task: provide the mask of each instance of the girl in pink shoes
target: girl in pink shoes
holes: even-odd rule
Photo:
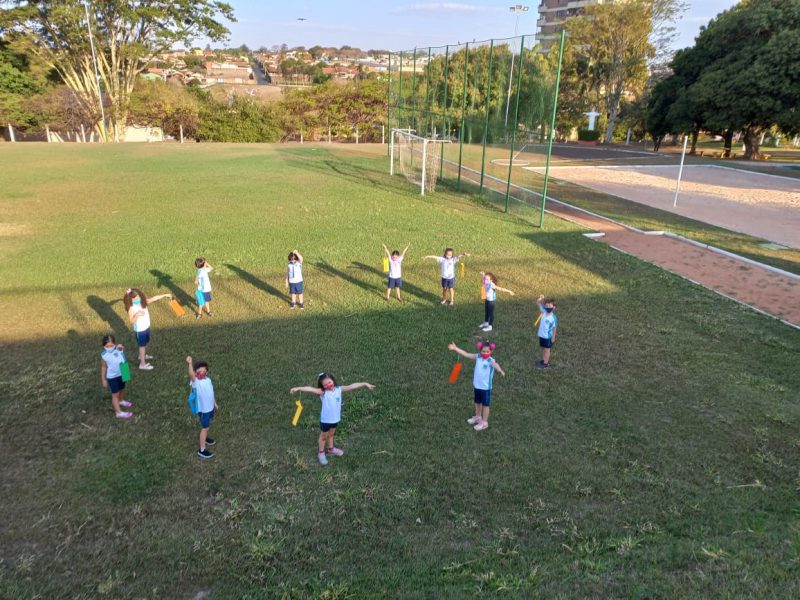
[[[344,451],[334,446],[334,435],[341,418],[342,393],[362,388],[374,389],[374,385],[364,382],[338,386],[334,376],[328,372],[319,373],[317,387],[305,386],[291,388],[290,394],[294,395],[299,392],[305,392],[321,396],[320,433],[318,441],[318,459],[321,465],[328,465],[327,456],[342,456]]]
[[[124,399],[125,391],[125,383],[122,376],[122,364],[126,362],[123,345],[117,345],[114,336],[109,334],[102,338],[103,350],[101,357],[101,384],[104,389],[109,389],[112,396],[112,404],[117,418],[124,419],[129,419],[134,415],[130,412],[123,411],[121,407],[128,408],[132,404]]]
[[[489,416],[491,404],[491,394],[493,386],[493,377],[495,369],[505,378],[505,372],[491,355],[496,346],[492,343],[479,341],[477,344],[478,354],[466,352],[451,342],[448,348],[462,356],[476,361],[473,379],[475,412],[474,416],[467,419],[467,423],[473,426],[476,431],[487,429],[489,425]]]
[[[152,370],[153,366],[146,361],[154,358],[146,353],[146,348],[150,340],[150,318],[149,311],[147,307],[149,303],[152,303],[164,298],[172,298],[171,294],[161,294],[148,299],[141,290],[134,288],[128,288],[123,299],[124,305],[137,340],[139,360],[139,369],[144,370]]]

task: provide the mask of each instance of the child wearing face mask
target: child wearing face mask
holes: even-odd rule
[[[434,259],[440,264],[441,272],[442,299],[440,304],[444,305],[448,304],[448,297],[450,307],[454,306],[454,297],[455,275],[456,264],[460,261],[461,258],[472,256],[467,252],[455,255],[453,248],[448,247],[444,251],[443,256],[437,256],[429,255],[422,258],[427,259]]]
[[[304,311],[304,282],[302,270],[303,264],[303,256],[296,250],[292,250],[288,256],[288,261],[286,281],[286,285],[289,290],[291,299],[289,308],[293,309],[297,306]]]
[[[558,321],[555,312],[555,301],[551,298],[545,299],[544,295],[540,295],[537,299],[537,303],[540,313],[540,321],[538,333],[540,347],[542,348],[542,360],[537,363],[537,368],[546,369],[550,367],[550,360],[551,350],[556,338],[556,333],[558,325]]]
[[[299,392],[305,392],[321,396],[320,433],[318,441],[318,460],[321,465],[328,465],[328,460],[326,454],[330,456],[340,456],[344,454],[343,450],[334,446],[334,436],[336,429],[340,422],[341,412],[342,393],[362,388],[374,389],[374,385],[364,382],[350,384],[342,386],[338,386],[334,376],[328,372],[319,373],[317,387],[303,386],[291,388],[290,394],[294,395]]]
[[[199,449],[197,454],[200,459],[211,459],[215,455],[208,450],[206,446],[212,446],[217,442],[207,435],[216,411],[219,410],[215,397],[213,385],[208,374],[208,363],[203,361],[193,363],[192,356],[187,356],[186,361],[188,365],[188,370],[191,389],[197,394],[198,414],[201,429],[199,437]]]
[[[473,417],[467,419],[467,423],[473,426],[476,431],[480,431],[489,427],[489,418],[494,371],[496,370],[505,378],[505,372],[491,355],[496,346],[494,343],[480,341],[476,344],[479,354],[465,352],[452,342],[448,345],[449,349],[468,359],[475,360],[475,367],[473,379],[475,413]]]
[[[125,383],[122,378],[121,365],[125,363],[124,346],[116,344],[115,336],[108,334],[101,339],[104,350],[101,356],[101,384],[104,389],[109,389],[112,395],[112,404],[117,418],[124,419],[129,419],[133,416],[132,412],[122,411],[121,407],[129,408],[132,404],[124,399],[125,391]]]
[[[148,304],[152,303],[164,298],[172,298],[172,294],[161,294],[148,299],[141,290],[134,288],[128,288],[123,299],[124,304],[130,322],[133,326],[133,330],[136,336],[139,353],[139,369],[144,370],[152,370],[153,366],[146,361],[154,358],[146,353],[146,348],[150,340],[150,328],[151,322],[148,308]]]
[[[485,303],[485,320],[479,327],[485,332],[491,332],[493,328],[495,305],[498,291],[504,292],[513,296],[515,292],[497,285],[497,278],[492,272],[481,272],[482,280],[482,285],[484,289]]]

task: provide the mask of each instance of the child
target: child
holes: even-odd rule
[[[197,295],[201,295],[203,302],[198,304],[198,309],[196,315],[196,319],[201,319],[203,307],[205,307],[208,317],[214,317],[210,305],[212,297],[212,291],[209,274],[214,268],[207,262],[205,258],[201,257],[195,260],[195,265],[197,269],[195,279]]]
[[[498,286],[496,276],[490,272],[485,273],[481,272],[483,279],[482,283],[485,291],[485,320],[479,327],[485,332],[491,332],[493,329],[494,313],[497,291],[508,293],[513,296],[514,292],[508,289]]]
[[[444,252],[444,256],[425,256],[424,259],[434,259],[441,265],[442,305],[448,304],[448,293],[449,295],[449,306],[454,306],[455,265],[461,258],[470,256],[470,253],[464,253],[454,256],[454,249],[447,247]]]
[[[402,262],[407,251],[410,247],[410,242],[406,247],[401,254],[398,250],[394,250],[390,253],[384,242],[383,247],[389,260],[389,271],[386,296],[387,303],[390,300],[392,287],[396,290],[396,296],[398,301],[402,302],[401,296],[402,278]]]
[[[201,361],[193,364],[192,356],[187,356],[188,371],[190,380],[190,385],[197,395],[198,409],[198,415],[201,429],[199,437],[200,448],[197,453],[198,457],[202,459],[211,459],[215,455],[208,450],[206,446],[212,446],[217,442],[207,435],[216,410],[219,411],[214,392],[213,385],[208,375],[208,362]]]
[[[141,290],[134,288],[128,288],[123,299],[124,305],[127,311],[129,320],[133,326],[133,330],[136,336],[139,353],[139,369],[144,370],[152,370],[153,366],[146,361],[153,358],[145,352],[150,339],[150,318],[149,311],[147,307],[149,303],[152,303],[164,298],[172,298],[172,294],[161,294],[148,299]]]
[[[537,303],[540,313],[540,321],[538,333],[540,347],[542,348],[542,360],[536,364],[537,368],[546,369],[550,367],[550,359],[551,349],[555,341],[558,322],[556,315],[554,314],[555,306],[555,301],[551,298],[545,299],[543,295],[539,295],[537,299]]]
[[[300,309],[304,311],[304,283],[302,271],[303,261],[303,256],[296,250],[292,250],[288,256],[288,264],[286,282],[287,287],[291,295],[290,308],[294,309],[296,305],[299,305]]]
[[[505,378],[505,373],[498,363],[491,356],[496,344],[479,341],[476,345],[480,354],[468,353],[451,342],[448,348],[462,356],[476,361],[473,379],[475,411],[474,416],[466,420],[477,431],[489,428],[489,418],[494,371],[496,370]]]
[[[112,396],[112,404],[117,418],[128,419],[133,416],[132,412],[122,411],[120,407],[130,407],[131,403],[124,400],[125,388],[125,383],[122,379],[122,375],[120,365],[125,362],[124,347],[116,344],[115,336],[108,334],[101,339],[104,350],[101,355],[101,384],[104,389],[110,389]]]
[[[376,386],[369,383],[364,382],[338,386],[333,375],[327,372],[319,373],[317,387],[305,386],[291,388],[290,394],[294,395],[299,392],[306,392],[321,396],[321,403],[320,426],[321,431],[318,441],[318,459],[321,465],[327,465],[326,446],[328,455],[337,456],[342,456],[344,451],[334,446],[334,437],[335,431],[340,422],[341,412],[342,393],[365,387],[371,390]]]

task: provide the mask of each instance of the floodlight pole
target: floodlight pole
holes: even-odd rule
[[[89,10],[89,0],[84,0],[83,4],[84,4],[87,27],[91,50],[92,57],[96,80],[97,89],[102,121],[101,130],[104,141],[107,137],[106,130],[106,120],[103,103],[103,99],[100,82],[100,78],[96,54],[91,25]]]
[[[514,59],[513,49],[512,48],[511,65],[509,75],[509,82],[507,94],[507,101],[505,115],[505,125],[507,128],[508,122],[509,108],[513,75]],[[514,37],[516,38],[518,34],[518,30],[519,16],[521,12],[528,12],[529,7],[518,4],[513,6],[509,7],[510,11],[516,14]]]
[[[509,164],[505,200],[505,212],[508,212],[513,163],[514,159],[514,153],[519,117],[519,99],[521,87],[521,81],[524,62],[524,51],[525,35],[523,35],[520,44],[520,63],[518,71],[516,101],[514,119],[515,120],[511,138]]]
[[[562,30],[561,34],[559,54],[553,103],[554,103],[551,119],[550,128],[550,136],[546,161],[546,166],[544,178],[542,200],[539,227],[543,227],[544,215],[547,196],[549,177],[549,172],[552,149],[554,140],[559,88],[564,47],[565,44],[566,30]]]
[[[484,127],[480,181],[479,195],[482,195],[484,187],[485,164],[486,158],[486,149],[488,138],[488,128],[489,116],[491,93],[487,92],[486,97]],[[494,40],[492,39],[489,46],[489,58],[487,84],[486,89],[491,90],[493,71],[493,44]]]

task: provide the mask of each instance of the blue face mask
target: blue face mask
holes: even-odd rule
[[[544,311],[548,313],[552,313],[554,309],[554,307],[544,307]]]
[[[141,304],[141,299],[136,299],[132,301],[132,304],[135,306],[140,306]]]

